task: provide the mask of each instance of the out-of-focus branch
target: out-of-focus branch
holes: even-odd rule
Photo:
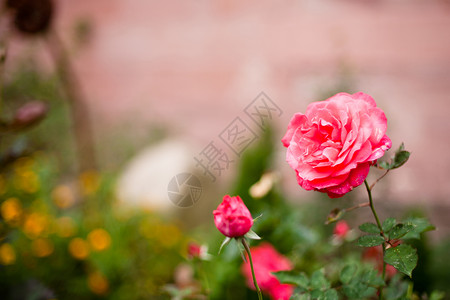
[[[91,117],[87,106],[83,97],[79,81],[74,71],[67,53],[61,40],[55,30],[50,30],[45,36],[48,47],[54,60],[58,75],[69,103],[71,119],[78,153],[79,171],[81,172],[94,169],[97,167],[96,163],[94,141]]]

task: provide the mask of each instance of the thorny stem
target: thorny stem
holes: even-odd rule
[[[382,226],[379,219],[375,209],[374,207],[371,190],[375,183],[385,175],[387,174],[387,172],[381,177],[371,186],[369,186],[366,179],[364,182],[365,186],[368,193],[370,207],[376,221],[378,227],[380,231],[380,235],[384,238],[384,234],[382,228]],[[386,246],[384,242],[382,245],[383,255],[382,260],[383,258],[383,268],[382,277],[383,281],[385,280],[385,276],[386,262],[385,264],[384,259],[386,248]],[[382,287],[378,287],[379,295],[379,299],[383,299],[383,291]]]
[[[197,267],[198,272],[199,270],[200,276],[201,276],[205,286],[206,286],[204,290],[207,296],[208,294],[209,296],[210,290],[208,278],[206,275],[206,273],[203,267],[203,264],[201,260],[199,259],[195,260],[198,262]]]
[[[257,292],[259,300],[262,300],[262,294],[260,289],[257,283],[254,271],[254,269],[251,254],[250,249],[246,240],[244,239],[246,238],[242,238],[241,240],[244,247],[248,255],[249,260],[252,274],[252,276],[255,288]]]

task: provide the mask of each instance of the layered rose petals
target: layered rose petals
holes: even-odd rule
[[[296,172],[299,185],[308,190],[315,190],[326,193],[332,198],[340,197],[347,193],[357,186],[363,183],[368,174],[370,165],[384,154],[392,145],[391,140],[386,136],[387,122],[385,114],[376,104],[372,97],[363,93],[357,93],[352,95],[345,93],[340,93],[324,101],[314,102],[309,105],[305,114],[298,113],[294,115],[290,122],[286,133],[282,140],[283,144],[287,149],[286,159],[289,164]]]

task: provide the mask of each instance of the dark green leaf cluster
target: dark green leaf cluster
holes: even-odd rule
[[[404,144],[402,143],[395,153],[395,155],[393,159],[389,162],[383,161],[378,163],[378,167],[379,166],[384,169],[389,170],[398,168],[405,164],[408,160],[410,156],[410,152],[405,150],[404,149]]]
[[[296,287],[294,294],[290,299],[339,299],[343,298],[348,299],[367,299],[375,295],[377,288],[385,285],[384,281],[380,277],[375,270],[353,263],[347,263],[340,272],[338,280],[333,284],[325,275],[324,269],[317,270],[309,277],[304,273],[283,271],[274,273],[281,283],[291,284]]]
[[[385,252],[384,261],[394,267],[399,271],[411,277],[413,269],[416,267],[418,259],[417,250],[406,244],[398,245],[398,239],[407,239],[420,238],[421,233],[434,229],[434,226],[429,223],[429,221],[423,218],[409,218],[400,224],[393,218],[387,218],[382,224],[382,231],[374,223],[365,223],[359,226],[360,230],[369,234],[360,237],[357,242],[358,245],[364,247],[374,247],[386,243],[387,246]]]

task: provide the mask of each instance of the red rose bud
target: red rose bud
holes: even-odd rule
[[[226,236],[231,238],[243,236],[250,230],[253,224],[253,219],[250,212],[243,202],[239,196],[231,197],[229,195],[225,195],[222,202],[213,212],[215,225],[220,232]]]
[[[192,242],[188,244],[188,257],[192,259],[192,258],[196,258],[200,257],[201,253],[201,246],[195,243]]]
[[[347,223],[347,222],[342,220],[337,222],[335,227],[333,231],[334,235],[340,238],[344,239],[350,230],[350,228]]]
[[[258,246],[250,248],[252,254],[255,276],[261,290],[271,296],[271,299],[279,300],[290,299],[291,296],[294,290],[294,286],[287,284],[281,284],[278,280],[272,273],[272,272],[292,270],[293,266],[290,260],[281,254],[269,243],[262,243]],[[253,282],[250,264],[248,261],[242,265],[241,270],[247,282],[247,284],[250,288],[255,289]]]
[[[48,106],[44,103],[36,100],[37,101],[32,101],[25,104],[18,109],[15,114],[12,124],[13,128],[19,128],[29,127],[36,124],[42,120],[45,116],[48,110]]]

